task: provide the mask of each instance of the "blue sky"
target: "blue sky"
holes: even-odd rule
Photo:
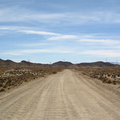
[[[0,0],[0,46],[1,44],[0,51],[0,59],[10,59],[14,61],[19,62],[22,60],[27,60],[32,62],[43,63],[51,63],[62,60],[63,61],[69,61],[75,63],[86,62],[103,61],[107,61],[111,62],[120,61],[120,0]]]

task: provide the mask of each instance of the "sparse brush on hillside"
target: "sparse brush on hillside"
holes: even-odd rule
[[[19,85],[23,83],[23,82],[27,82],[39,77],[44,77],[48,75],[57,73],[57,72],[62,70],[62,69],[55,67],[57,68],[45,67],[24,67],[18,68],[20,67],[14,68],[4,68],[4,67],[0,69],[0,92],[5,91],[9,89]]]
[[[103,82],[105,83],[120,84],[120,67],[111,67],[107,68],[106,66],[106,68],[102,68],[101,66],[101,68],[87,67],[83,67],[79,68],[76,70],[80,71],[85,75],[90,76],[90,77],[99,79]]]

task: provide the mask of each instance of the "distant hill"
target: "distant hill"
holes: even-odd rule
[[[4,60],[0,59],[0,66],[3,67],[16,66],[18,64],[10,60]]]
[[[98,61],[98,62],[87,63],[83,63],[77,64],[76,65],[80,67],[88,67],[86,66],[91,67],[115,67],[117,65],[107,62]]]
[[[23,61],[20,62],[19,65],[26,66],[33,66],[40,65],[42,64],[32,63],[28,61],[23,60]]]
[[[29,66],[39,66],[43,64],[32,63],[27,61],[24,61],[24,60],[19,63],[9,60],[4,60],[0,59],[0,67],[16,67]]]
[[[24,60],[22,61],[19,63],[18,62],[19,66],[25,67],[24,66],[28,67],[26,66],[33,67],[31,66],[36,67],[47,67],[51,65],[47,64],[43,64],[39,63],[34,63],[27,61]]]
[[[69,67],[73,65],[71,62],[67,62],[60,61],[53,63],[52,66],[63,67]]]

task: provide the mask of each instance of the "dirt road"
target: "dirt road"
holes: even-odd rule
[[[73,71],[67,70],[63,71],[45,78],[35,80],[28,83],[20,86],[8,92],[4,93],[0,96],[0,120],[120,120],[120,95],[113,91],[113,90],[106,88],[106,85],[105,85],[99,81],[95,81],[88,78]]]

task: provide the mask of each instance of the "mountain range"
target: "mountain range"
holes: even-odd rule
[[[66,67],[64,68],[71,67],[111,67],[120,66],[120,65],[115,64],[107,62],[100,61],[96,62],[86,63],[82,63],[74,64],[70,62],[64,61],[59,61],[52,64],[48,64],[34,63],[27,61],[24,60],[18,63],[19,62],[15,62],[11,60],[4,60],[0,59],[0,67],[18,67],[27,66],[25,67],[30,66],[40,66],[38,67],[44,66],[45,68],[45,66],[60,67]]]

